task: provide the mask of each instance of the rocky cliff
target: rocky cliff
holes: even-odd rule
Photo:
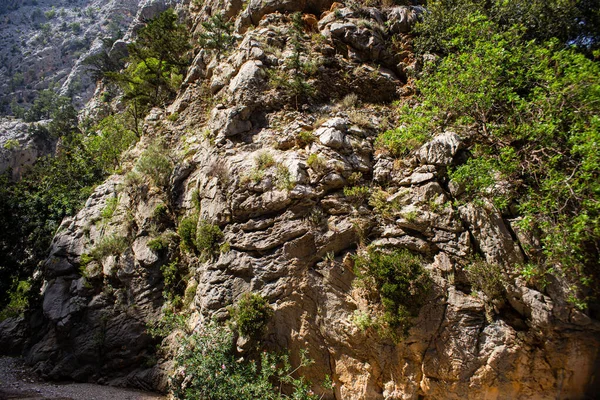
[[[16,108],[29,108],[42,91],[50,89],[70,98],[77,109],[81,109],[94,95],[97,82],[90,67],[84,60],[104,50],[106,45],[118,42],[113,51],[121,50],[124,43],[141,23],[178,2],[167,0],[133,0],[119,1],[105,0],[57,1],[33,0],[28,1],[7,1],[0,5],[0,24],[3,33],[0,39],[0,173],[12,168],[14,177],[19,178],[22,169],[30,165],[39,157],[53,152],[56,139],[31,135],[31,124],[5,116],[17,114]]]
[[[470,139],[448,130],[401,160],[374,149],[376,135],[397,125],[393,101],[406,99],[414,93],[407,73],[417,68],[410,46],[410,29],[422,9],[418,7],[359,7],[326,1],[214,0],[179,7],[191,16],[190,29],[197,34],[210,15],[222,11],[235,22],[237,41],[228,52],[197,51],[175,102],[166,109],[154,109],[145,121],[143,139],[124,159],[123,175],[114,175],[96,189],[80,213],[62,223],[44,266],[43,315],[26,322],[10,319],[3,322],[2,348],[25,348],[27,361],[47,378],[85,380],[165,390],[172,366],[168,353],[158,353],[146,327],[164,311],[162,266],[175,261],[187,272],[185,309],[192,329],[212,317],[223,318],[228,306],[246,292],[260,292],[275,309],[263,341],[268,347],[288,349],[294,361],[305,348],[315,363],[301,372],[315,383],[330,375],[335,385],[323,398],[350,399],[541,399],[594,397],[598,389],[600,323],[566,303],[561,281],[549,282],[544,293],[533,288],[511,268],[535,252],[536,238],[519,231],[515,220],[503,216],[492,204],[456,202],[461,188],[448,178],[447,169],[465,161]],[[421,256],[433,284],[406,337],[398,342],[357,321],[377,307],[367,289],[355,285],[354,257],[366,247],[391,250],[404,249]],[[184,217],[220,226],[226,245],[211,258],[180,250],[177,228]],[[135,179],[139,156],[158,152],[174,165],[165,182]],[[478,257],[501,272],[501,301],[475,284],[478,276],[464,268]],[[120,250],[90,260],[88,255],[112,239]],[[304,12],[302,33],[289,14]],[[22,341],[34,320],[38,336]],[[168,243],[159,250],[148,242],[161,237]],[[299,89],[289,84],[298,78],[306,85]]]

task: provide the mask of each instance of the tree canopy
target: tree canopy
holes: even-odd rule
[[[491,200],[507,217],[518,218],[520,230],[540,238],[541,249],[525,248],[527,264],[511,267],[540,289],[555,276],[568,282],[567,300],[582,310],[597,299],[600,274],[598,263],[600,250],[600,67],[597,61],[598,10],[593,1],[512,1],[429,1],[428,11],[418,29],[417,43],[422,53],[435,51],[440,57],[426,64],[417,81],[418,95],[415,104],[406,106],[401,111],[402,127],[382,134],[377,141],[379,145],[398,155],[418,146],[429,138],[446,130],[456,131],[464,137],[469,147],[469,159],[449,172],[449,177],[466,189],[459,201]]]

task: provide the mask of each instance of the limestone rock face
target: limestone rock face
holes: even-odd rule
[[[11,168],[13,179],[19,179],[27,166],[31,165],[40,157],[54,153],[55,141],[52,139],[43,137],[39,135],[31,135],[30,131],[32,124],[21,121],[17,119],[7,118],[2,118],[0,121],[0,174]]]
[[[54,153],[56,139],[30,134],[32,124],[1,116],[11,114],[10,104],[22,107],[34,102],[39,92],[55,85],[60,95],[71,96],[75,107],[79,110],[90,101],[96,92],[96,82],[84,60],[103,51],[103,39],[110,38],[117,40],[110,51],[111,56],[126,55],[126,41],[123,37],[129,38],[133,29],[143,21],[153,18],[168,7],[176,6],[181,1],[175,0],[85,0],[75,2],[66,0],[38,0],[34,3],[20,1],[2,5],[0,9],[0,28],[3,33],[0,39],[0,105],[0,174],[11,167],[14,179],[20,178],[24,168],[34,163],[37,158]]]
[[[337,3],[337,12],[324,13],[317,25],[321,37],[306,39],[302,62],[314,61],[317,67],[302,77],[313,91],[293,93],[272,83],[273,76],[293,83],[291,24],[286,12],[302,11],[318,14],[329,9],[332,1],[251,0],[242,11],[242,1],[214,1],[189,5],[193,21],[208,19],[209,9],[221,7],[234,19],[240,38],[226,55],[199,49],[179,94],[167,111],[180,113],[176,122],[165,117],[165,110],[156,109],[144,120],[144,137],[125,159],[134,161],[152,141],[161,139],[176,162],[166,188],[154,187],[148,178],[133,184],[130,175],[114,175],[96,189],[78,215],[62,222],[44,266],[43,319],[34,341],[17,340],[30,321],[8,321],[0,325],[0,344],[19,342],[29,362],[47,377],[92,380],[164,390],[172,367],[173,351],[158,354],[145,326],[161,316],[165,283],[161,268],[176,261],[187,277],[182,310],[190,316],[190,328],[196,328],[210,318],[225,319],[228,307],[248,291],[259,292],[275,309],[262,341],[265,347],[288,350],[294,364],[305,349],[316,363],[301,372],[310,380],[319,383],[328,374],[336,385],[332,391],[314,388],[325,399],[540,399],[563,398],[582,399],[596,393],[600,335],[598,320],[567,305],[558,282],[550,282],[546,290],[529,285],[518,276],[516,266],[527,260],[520,233],[512,231],[511,222],[490,204],[458,203],[447,173],[463,146],[461,138],[450,132],[439,135],[404,159],[395,160],[374,148],[377,135],[398,121],[388,102],[404,93],[402,73],[411,57],[401,57],[389,47],[389,33],[368,27],[387,23],[397,33],[406,32],[416,19],[417,9],[393,7],[389,9],[365,8],[360,12]],[[356,320],[379,306],[356,285],[353,257],[367,245],[384,250],[406,249],[421,256],[433,285],[406,338],[396,343]],[[217,224],[223,233],[222,248],[210,257],[183,251],[177,230],[183,218],[199,218],[199,223]],[[479,257],[504,272],[503,301],[492,301],[474,287],[465,268]],[[103,210],[117,203],[110,218]],[[157,237],[166,240],[165,246],[155,246]],[[165,341],[177,346],[173,336]],[[17,339],[5,339],[12,331]],[[373,68],[372,62],[388,68]]]

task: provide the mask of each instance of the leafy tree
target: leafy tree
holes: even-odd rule
[[[584,47],[589,46],[597,48],[600,38],[600,2],[595,0],[438,0],[427,1],[427,11],[424,15],[423,23],[419,24],[416,29],[417,36],[417,49],[421,52],[432,52],[445,55],[455,52],[453,40],[458,36],[451,34],[451,29],[464,23],[465,18],[475,13],[481,14],[495,24],[495,30],[499,32],[518,26],[523,29],[522,38],[527,41],[532,39],[543,41],[553,38],[559,39],[563,43],[572,42]]]
[[[125,93],[125,98],[134,103],[138,110],[148,106],[162,105],[175,94],[189,63],[188,51],[190,48],[188,31],[184,26],[177,23],[177,16],[172,9],[168,9],[139,30],[136,40],[128,46],[129,54],[129,66],[122,74],[114,73],[108,75],[121,83]]]
[[[95,161],[104,173],[112,173],[119,164],[121,153],[135,143],[138,138],[135,133],[127,128],[124,119],[123,115],[112,115],[105,118],[93,128],[94,134],[86,137],[85,142],[86,147],[94,154]]]
[[[580,46],[566,47],[564,40],[572,40],[573,36],[565,26],[560,33],[552,29],[536,32],[524,22],[546,17],[545,12],[566,12],[557,16],[557,24],[572,24],[572,17],[568,7],[577,6],[579,2],[548,2],[547,8],[534,1],[521,9],[506,2],[492,2],[485,7],[479,2],[467,2],[464,9],[458,9],[458,2],[432,2],[432,14],[421,28],[422,34],[440,31],[439,41],[426,44],[444,55],[438,62],[427,64],[418,85],[420,92],[420,104],[404,117],[405,132],[424,133],[420,126],[424,117],[429,127],[429,135],[449,129],[464,133],[469,140],[471,159],[451,171],[450,177],[466,188],[463,200],[490,199],[504,212],[522,217],[522,229],[541,232],[542,257],[531,257],[541,275],[550,274],[561,275],[571,285],[570,302],[582,309],[596,295],[600,273],[596,264],[600,253],[600,147],[600,65],[579,52]],[[441,18],[456,18],[459,11],[461,18],[439,25]],[[593,32],[598,26],[585,25],[585,29]],[[524,13],[508,18],[519,9]],[[379,142],[385,144],[388,137],[383,136]],[[412,139],[409,134],[403,141]]]

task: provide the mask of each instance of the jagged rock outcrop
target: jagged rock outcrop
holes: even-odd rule
[[[319,64],[314,74],[304,78],[315,89],[310,106],[268,83],[273,73],[292,74],[286,61],[293,56],[290,21],[284,12],[301,11],[319,14],[328,10],[332,2],[251,1],[244,11],[240,2],[209,2],[235,12],[238,31],[244,35],[228,56],[199,51],[176,101],[166,110],[154,110],[144,123],[145,139],[128,155],[123,170],[132,169],[135,160],[152,141],[161,139],[177,162],[165,189],[131,179],[131,175],[114,176],[97,188],[77,217],[62,222],[46,264],[43,311],[47,321],[38,341],[27,352],[28,361],[47,377],[93,380],[164,390],[170,359],[153,360],[152,342],[144,327],[161,313],[163,284],[160,267],[179,254],[189,271],[187,310],[192,324],[226,316],[226,307],[248,291],[260,292],[276,310],[263,340],[267,346],[289,350],[294,362],[303,348],[316,362],[301,372],[315,383],[330,375],[335,383],[334,391],[323,392],[327,399],[437,399],[582,398],[595,395],[599,355],[600,323],[564,303],[554,282],[544,293],[526,285],[508,269],[525,258],[519,238],[503,215],[490,204],[456,204],[446,170],[460,159],[465,145],[458,133],[444,132],[401,161],[375,150],[374,139],[395,117],[387,102],[402,96],[406,58],[389,49],[389,33],[372,27],[392,20],[392,32],[405,32],[421,9],[393,8],[359,13],[347,6],[322,16],[317,26],[323,36],[306,42],[307,51],[299,57]],[[434,285],[406,338],[398,343],[382,337],[373,329],[360,330],[354,317],[374,307],[355,285],[352,256],[366,242],[383,249],[407,249],[422,256]],[[161,235],[173,236],[178,217],[193,215],[221,227],[228,249],[208,260],[180,252],[175,238],[163,251],[148,248],[149,241]],[[497,302],[474,290],[464,267],[477,255],[507,272],[506,301]],[[368,185],[377,202],[345,195],[344,187]],[[85,261],[108,237],[120,243],[118,251]],[[362,104],[332,105],[350,93],[356,93]],[[117,203],[113,214],[102,213],[110,202]],[[194,17],[206,19],[208,3]],[[167,210],[157,218],[158,205]],[[179,113],[176,122],[166,114]]]
[[[0,121],[0,173],[11,170],[13,179],[19,179],[26,167],[31,165],[40,157],[54,152],[55,145],[54,140],[39,134],[32,134],[33,124],[10,118],[2,118]]]
[[[0,40],[0,115],[8,115],[11,104],[27,108],[35,99],[40,91],[53,87],[62,95],[72,97],[74,105],[78,110],[91,100],[96,90],[97,83],[89,66],[85,64],[85,59],[104,50],[104,39],[118,40],[111,50],[111,55],[116,59],[126,54],[126,44],[132,33],[141,22],[151,19],[170,6],[175,6],[179,0],[105,0],[59,1],[38,0],[18,2],[4,5],[0,12],[0,24],[3,34]],[[14,178],[19,178],[23,168],[33,163],[38,157],[52,153],[57,139],[28,134],[30,124],[4,118],[0,124],[0,144],[13,140],[7,148],[0,146],[0,173],[12,167]]]

